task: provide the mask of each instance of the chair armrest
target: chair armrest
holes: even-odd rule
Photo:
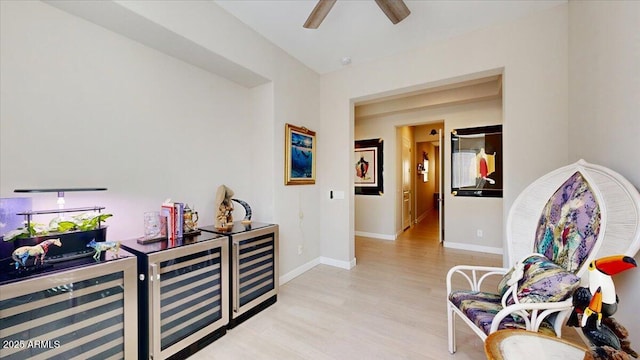
[[[457,274],[466,279],[471,291],[479,291],[484,280],[490,276],[497,275],[502,276],[508,272],[510,268],[466,265],[458,265],[453,267],[448,271],[446,279],[447,293],[448,297],[452,290],[451,281],[453,276]]]
[[[509,305],[505,307],[494,316],[489,334],[497,331],[498,327],[503,319],[510,315],[515,315],[524,318],[526,324],[527,330],[537,332],[540,326],[545,319],[551,315],[558,313],[559,316],[555,319],[553,325],[557,335],[559,337],[564,320],[569,314],[573,307],[571,298],[558,302],[521,303]]]

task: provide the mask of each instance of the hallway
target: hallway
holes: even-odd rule
[[[435,241],[435,243],[438,243],[438,230],[439,212],[435,209],[428,212],[422,221],[405,231],[400,235],[398,240],[414,240]]]

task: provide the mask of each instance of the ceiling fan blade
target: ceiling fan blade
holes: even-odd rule
[[[315,7],[312,11],[307,20],[303,26],[304,28],[313,29],[317,29],[329,12],[337,0],[319,0]]]
[[[403,0],[375,0],[378,5],[386,15],[390,19],[393,24],[397,24],[408,16],[411,12],[406,5]]]

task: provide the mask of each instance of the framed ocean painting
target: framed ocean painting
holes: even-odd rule
[[[285,124],[285,185],[300,185],[315,184],[316,176],[316,163],[315,159],[316,155],[316,133],[304,127],[300,127],[289,124]]]

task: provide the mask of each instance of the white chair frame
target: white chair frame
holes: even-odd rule
[[[447,295],[448,341],[449,351],[452,355],[456,351],[455,332],[455,315],[459,317],[484,341],[487,335],[448,299],[453,290],[452,281],[453,276],[462,276],[470,286],[466,290],[481,291],[482,284],[490,276],[504,276],[516,262],[532,252],[534,246],[537,223],[547,202],[559,187],[576,172],[580,172],[590,186],[601,211],[600,229],[596,243],[589,256],[575,275],[582,276],[591,260],[610,255],[624,254],[633,257],[640,249],[640,195],[635,187],[618,173],[605,167],[581,160],[551,172],[538,179],[524,189],[514,202],[508,214],[506,232],[509,268],[466,265],[458,265],[450,269],[446,277]],[[522,316],[525,320],[527,330],[538,331],[541,324],[547,318],[551,321],[557,336],[561,336],[562,326],[572,310],[572,299],[559,302],[533,303],[517,303],[507,306],[505,300],[508,294],[516,290],[517,283],[510,288],[502,299],[503,309],[497,313],[492,322],[490,332],[495,332],[503,319],[511,314]]]

